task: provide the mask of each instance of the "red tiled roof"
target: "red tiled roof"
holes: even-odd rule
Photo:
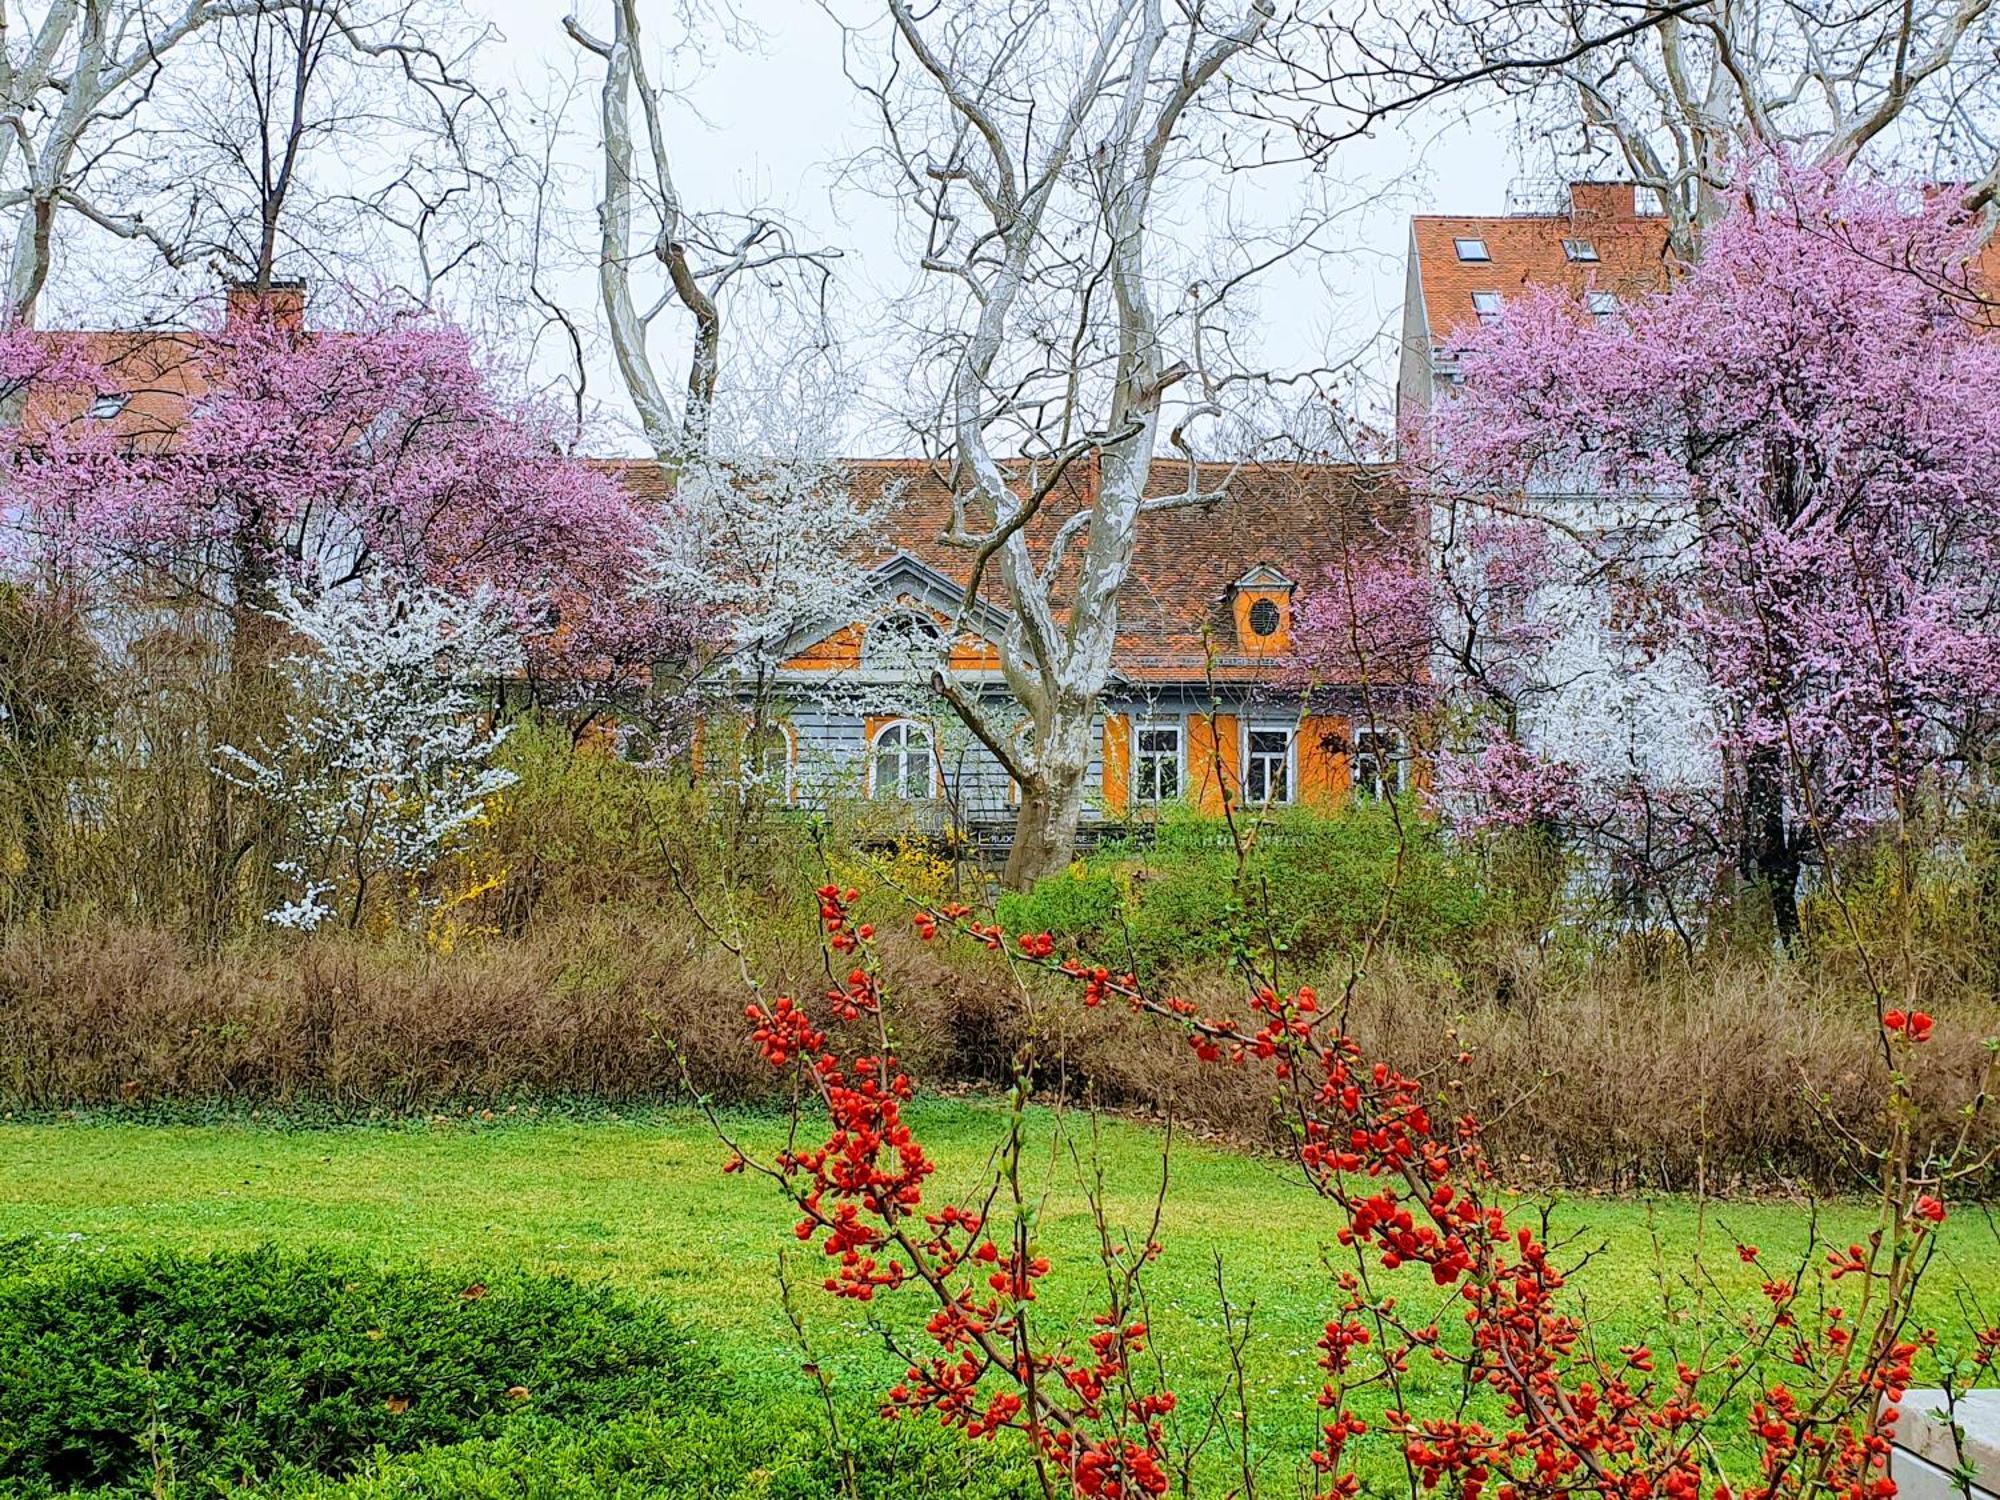
[[[1131,680],[1198,680],[1209,670],[1238,681],[1265,680],[1283,673],[1267,654],[1254,658],[1237,650],[1230,586],[1260,564],[1277,568],[1305,598],[1342,562],[1414,545],[1415,515],[1386,469],[1372,466],[1258,463],[1202,466],[1199,489],[1221,498],[1145,516],[1131,574],[1121,595],[1116,669]],[[201,333],[179,331],[50,333],[51,340],[81,340],[90,359],[108,372],[111,391],[128,398],[114,414],[92,415],[93,392],[37,387],[24,418],[31,425],[98,423],[134,446],[167,446],[204,392]],[[869,568],[900,552],[910,553],[963,586],[969,579],[974,554],[939,540],[951,518],[951,492],[945,471],[923,459],[868,459],[843,464],[859,497],[887,505],[880,536],[857,549],[856,565]],[[1028,529],[1030,547],[1043,556],[1061,522],[1089,504],[1095,468],[1074,464]],[[663,502],[666,482],[658,464],[644,460],[604,460],[641,497]],[[1151,494],[1162,498],[1188,489],[1188,464],[1163,458],[1153,464]],[[996,561],[982,577],[981,600],[997,608],[1009,608]],[[1078,538],[1069,557],[1079,558],[1088,538]],[[1026,480],[1025,465],[1010,466]]]
[[[1628,184],[1574,183],[1571,212],[1551,215],[1468,216],[1417,216],[1412,219],[1413,245],[1431,338],[1439,343],[1476,318],[1471,294],[1490,291],[1507,298],[1530,286],[1566,287],[1579,295],[1591,290],[1608,291],[1622,297],[1662,288],[1666,281],[1667,226],[1663,217],[1636,213],[1634,189]],[[1482,239],[1490,257],[1487,261],[1461,261],[1453,242],[1461,237]],[[1599,257],[1595,262],[1570,260],[1563,241],[1588,241]]]
[[[190,410],[206,391],[199,333],[180,331],[110,332],[51,332],[45,335],[52,347],[78,350],[84,359],[104,372],[103,391],[94,392],[40,383],[31,388],[23,415],[24,424],[35,431],[83,423],[110,433],[122,442],[141,447],[169,446]],[[92,408],[99,396],[125,398],[116,409],[101,416]]]
[[[1310,595],[1327,573],[1351,559],[1380,555],[1413,544],[1416,515],[1386,469],[1369,465],[1262,464],[1202,466],[1201,487],[1222,491],[1217,501],[1145,515],[1131,573],[1121,596],[1114,668],[1130,681],[1201,680],[1212,662],[1217,677],[1240,681],[1274,679],[1284,668],[1237,652],[1231,610],[1231,585],[1261,564],[1273,565],[1297,586],[1296,600]],[[970,577],[973,553],[939,541],[951,518],[951,492],[945,473],[924,459],[854,460],[845,465],[858,496],[893,497],[882,536],[857,552],[856,564],[870,567],[901,551],[910,553],[964,586]],[[1042,556],[1059,525],[1088,502],[1093,471],[1078,463],[1029,527],[1030,548]],[[1186,462],[1155,460],[1150,493],[1161,497],[1186,491]],[[656,464],[637,462],[620,465],[635,490],[657,501],[665,497],[664,480]],[[1001,610],[1009,608],[997,563],[989,563],[981,582],[980,599]]]
[[[136,447],[168,448],[192,409],[207,392],[207,367],[201,356],[208,335],[189,329],[51,330],[43,335],[52,348],[78,351],[86,362],[104,371],[103,390],[94,392],[43,384],[31,390],[22,416],[31,429],[86,423]],[[281,326],[305,328],[306,292],[302,282],[280,281],[261,293],[243,284],[231,285],[226,294],[226,322],[269,315]],[[116,410],[96,411],[97,397],[124,397]]]

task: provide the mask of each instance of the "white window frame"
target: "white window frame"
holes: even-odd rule
[[[1349,787],[1354,798],[1369,800],[1389,800],[1399,796],[1407,789],[1408,756],[1402,736],[1394,730],[1363,726],[1354,731],[1349,763]],[[1364,762],[1377,767],[1377,774],[1373,781],[1374,790],[1364,791],[1360,768]]]
[[[1563,238],[1562,243],[1567,260],[1576,263],[1597,263],[1601,261],[1601,257],[1593,241],[1586,238]]]
[[[1297,765],[1299,733],[1297,723],[1281,723],[1245,723],[1243,727],[1240,758],[1242,790],[1246,804],[1257,806],[1286,807],[1296,803],[1298,795]],[[1285,735],[1286,747],[1282,760],[1285,782],[1285,794],[1282,798],[1269,796],[1268,776],[1264,796],[1256,796],[1251,793],[1252,739],[1256,734],[1277,733]]]
[[[867,800],[899,801],[934,800],[940,795],[940,766],[935,738],[931,727],[923,720],[902,717],[892,719],[879,726],[869,738],[867,746]],[[927,790],[921,799],[912,799],[905,790],[899,790],[894,798],[884,797],[878,789],[878,763],[883,741],[892,731],[904,731],[904,738],[899,754],[901,765],[899,779],[903,786],[907,786],[911,752],[908,741],[908,732],[913,729],[921,732],[924,738],[923,756],[925,761]]]
[[[1489,263],[1491,259],[1490,249],[1482,236],[1453,236],[1454,249],[1458,260],[1467,263]],[[1467,246],[1476,247],[1476,253],[1467,254]]]
[[[778,783],[781,790],[782,805],[788,807],[796,805],[796,771],[798,744],[795,727],[783,720],[769,720],[762,726],[765,732],[776,730],[780,744],[769,747],[774,750],[782,747],[784,757],[782,775]],[[742,758],[739,774],[739,795],[746,790],[752,777],[762,779],[766,774],[766,768],[755,763],[750,748],[746,743],[746,753]]]
[[[1134,807],[1156,807],[1183,800],[1187,788],[1187,735],[1184,720],[1178,718],[1141,720],[1136,718],[1131,722],[1129,803]],[[1160,796],[1157,790],[1150,796],[1142,792],[1140,782],[1141,752],[1140,735],[1151,733],[1170,733],[1175,737],[1172,758],[1176,774],[1175,790],[1171,796]],[[1146,752],[1144,758],[1157,758],[1162,752]]]
[[[1478,290],[1471,293],[1470,298],[1475,314],[1482,323],[1493,323],[1501,316],[1504,306],[1504,300],[1502,294],[1496,290]]]

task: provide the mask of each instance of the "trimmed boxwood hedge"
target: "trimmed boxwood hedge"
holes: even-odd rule
[[[381,1269],[323,1252],[292,1254],[269,1248],[210,1257],[65,1251],[15,1241],[0,1246],[0,1492],[27,1494],[114,1490],[205,1492],[302,1472],[338,1476],[378,1457],[496,1436],[523,1416],[589,1427],[672,1400],[702,1403],[716,1380],[695,1339],[657,1304],[557,1277],[513,1275],[480,1285],[429,1268]]]

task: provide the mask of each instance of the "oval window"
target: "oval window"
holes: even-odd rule
[[[1248,615],[1248,621],[1252,632],[1258,637],[1269,637],[1277,632],[1281,623],[1280,609],[1272,600],[1257,600],[1251,605]]]

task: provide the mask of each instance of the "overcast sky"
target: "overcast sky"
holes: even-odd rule
[[[805,237],[844,250],[840,273],[851,306],[890,301],[908,291],[915,273],[896,247],[894,206],[839,180],[839,168],[876,139],[873,116],[841,70],[840,31],[816,0],[751,0],[762,43],[749,51],[717,46],[665,56],[662,35],[649,38],[655,77],[676,80],[670,96],[671,147],[685,198],[703,206],[777,205],[805,230]],[[1352,210],[1324,239],[1324,253],[1301,258],[1264,282],[1255,309],[1270,364],[1287,369],[1342,362],[1374,342],[1377,384],[1388,372],[1378,346],[1400,310],[1407,216],[1415,211],[1504,212],[1513,193],[1548,190],[1521,178],[1504,113],[1493,112],[1472,121],[1412,118],[1341,151],[1331,183],[1230,187],[1230,193],[1317,191]],[[523,101],[544,99],[572,77],[581,84],[571,121],[579,132],[591,128],[597,65],[564,37],[560,16],[573,5],[541,0],[470,0],[500,31],[490,68]],[[585,208],[596,200],[586,142],[572,142],[575,200]],[[581,264],[566,280],[567,298],[594,313],[594,287]],[[617,393],[600,349],[592,381],[615,415]],[[894,445],[893,436],[878,431],[856,434],[863,447]],[[600,33],[605,30],[584,0],[581,14]]]
[[[729,0],[755,23],[755,37],[676,46],[668,0],[641,0],[649,69],[663,89],[669,150],[683,198],[695,210],[779,209],[804,243],[838,248],[839,328],[865,390],[844,419],[840,444],[856,454],[910,450],[904,385],[910,366],[886,331],[927,275],[918,268],[898,206],[855,180],[852,164],[880,139],[872,107],[842,72],[842,33],[819,0]],[[1278,169],[1187,177],[1159,194],[1148,221],[1158,243],[1155,276],[1210,275],[1230,265],[1228,226],[1277,227],[1310,207],[1330,217],[1311,249],[1258,276],[1234,334],[1254,341],[1261,366],[1280,373],[1352,365],[1359,372],[1345,404],[1364,417],[1387,411],[1388,347],[1400,309],[1408,216],[1414,212],[1503,213],[1518,196],[1546,199],[1560,184],[1524,179],[1506,111],[1471,118],[1401,116],[1374,138],[1341,145],[1326,170]],[[557,119],[552,211],[540,242],[541,288],[571,314],[584,338],[591,448],[635,448],[630,407],[611,367],[598,309],[594,215],[603,167],[595,152],[601,62],[568,39],[561,20],[573,6],[593,33],[609,34],[605,0],[455,0],[494,29],[473,67],[487,91],[502,93],[509,137],[533,156]],[[113,240],[70,215],[44,321],[72,326],[180,325],[212,315],[225,264],[205,254],[170,272],[138,242]],[[447,312],[467,321],[497,364],[522,366],[531,384],[568,394],[569,339],[522,295],[529,213],[517,183],[505,209],[507,248],[433,293]],[[205,59],[174,55],[156,109],[166,131],[133,134],[101,183],[166,223],[185,209],[183,183],[175,177],[173,93],[203,97]],[[318,226],[313,243],[348,248],[344,265],[281,248],[279,274],[307,277],[324,320],[337,320],[340,289],[414,287],[413,260],[395,270],[396,249]],[[407,171],[409,158],[391,135],[328,137],[311,166],[322,202],[352,202]],[[660,320],[660,375],[677,386],[686,367],[668,315]],[[882,22],[880,0],[827,0],[852,18]],[[725,381],[734,346],[724,338]]]

